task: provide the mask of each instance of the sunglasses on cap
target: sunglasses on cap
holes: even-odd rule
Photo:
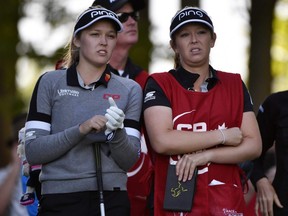
[[[123,23],[126,22],[128,20],[129,16],[131,17],[136,21],[138,21],[140,17],[139,12],[137,11],[133,11],[135,12],[126,13],[122,12],[124,13],[117,13],[118,18],[122,24]]]

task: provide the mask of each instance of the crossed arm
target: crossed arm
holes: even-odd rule
[[[210,148],[223,143],[223,136],[219,130],[200,132],[182,131],[173,129],[172,112],[171,108],[163,106],[155,106],[147,108],[144,112],[144,118],[147,131],[152,147],[157,153],[169,155],[185,154],[177,163],[176,170],[179,180],[185,181],[192,178],[193,172],[196,166],[207,164],[208,162],[221,163],[225,163],[229,164],[233,163],[237,163],[253,159],[259,156],[261,152],[261,139],[259,130],[254,112],[244,112],[241,128],[234,127],[222,131],[225,137],[225,142],[222,147]],[[198,153],[190,154],[197,151],[201,151]]]

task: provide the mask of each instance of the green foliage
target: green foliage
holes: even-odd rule
[[[274,92],[276,91],[287,90],[288,82],[288,39],[287,41],[288,35],[288,16],[281,16],[281,14],[276,14],[273,24],[273,33],[274,31],[273,42],[271,51],[272,61],[272,70],[273,82],[272,91]],[[286,5],[288,5],[288,1],[286,1]]]

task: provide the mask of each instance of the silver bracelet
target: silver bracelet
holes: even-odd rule
[[[222,137],[223,139],[221,144],[224,144],[226,142],[226,138],[223,131],[221,130],[223,129],[219,129],[220,133],[221,131]]]

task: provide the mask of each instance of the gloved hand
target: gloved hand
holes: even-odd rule
[[[117,107],[116,103],[115,102],[112,97],[110,97],[108,98],[110,105],[110,106],[106,111],[105,117],[106,117],[108,121],[107,121],[106,125],[107,129],[105,131],[105,135],[107,135],[111,133],[113,131],[124,128],[124,126],[123,122],[125,118],[125,115],[123,111]]]
[[[24,161],[23,164],[22,170],[22,174],[27,177],[31,174],[29,174],[30,172],[30,166],[28,162],[26,161]]]

